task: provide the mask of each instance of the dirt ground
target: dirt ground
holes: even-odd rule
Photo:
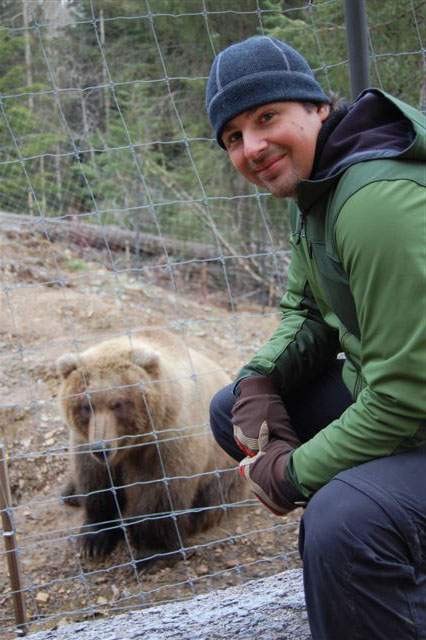
[[[0,228],[1,304],[0,313],[0,440],[7,448],[14,521],[18,532],[26,607],[31,631],[50,629],[70,622],[105,616],[156,603],[178,600],[300,566],[297,551],[298,511],[283,519],[273,516],[253,501],[244,507],[226,513],[220,529],[210,530],[187,545],[173,566],[154,569],[148,574],[138,575],[132,568],[132,550],[123,542],[107,560],[89,562],[80,555],[75,538],[82,520],[82,510],[64,505],[58,496],[67,476],[70,455],[67,430],[61,420],[57,402],[58,380],[54,364],[58,356],[74,349],[76,344],[81,349],[107,338],[158,326],[180,333],[188,345],[206,353],[228,370],[231,377],[272,332],[278,321],[276,310],[243,304],[234,291],[237,307],[230,311],[230,295],[211,288],[199,264],[182,263],[171,266],[153,259],[142,268],[136,268],[131,256],[69,245],[66,241],[54,243],[15,224]],[[5,553],[0,549],[0,633],[5,639],[14,637],[13,605]]]

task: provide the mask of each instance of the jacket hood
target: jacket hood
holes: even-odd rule
[[[333,112],[324,124],[318,139],[313,169],[309,180],[302,180],[297,189],[299,206],[305,210],[335,182],[345,169],[356,163],[376,159],[406,157],[411,159],[424,160],[426,139],[424,122],[419,111],[377,89],[368,89],[362,93],[350,107],[343,106]]]

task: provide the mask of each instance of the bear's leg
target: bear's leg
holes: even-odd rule
[[[151,572],[152,570],[157,571],[162,568],[169,568],[182,558],[181,545],[176,534],[175,541],[171,546],[166,546],[161,543],[155,545],[153,541],[147,544],[143,535],[143,531],[137,526],[130,528],[133,534],[131,537],[133,545],[135,549],[135,558],[137,571],[142,574]],[[169,517],[171,528],[175,529],[174,524]],[[170,542],[170,533],[168,530],[167,534]],[[158,532],[162,535],[164,528]],[[152,531],[150,528],[149,534],[151,535]],[[135,530],[138,533],[135,535]]]
[[[76,465],[79,493],[84,494],[85,520],[79,535],[79,541],[85,555],[91,557],[102,557],[110,554],[118,542],[124,536],[120,516],[125,507],[125,491],[117,487],[122,486],[120,469],[111,469],[109,474],[107,466],[96,461],[90,454],[82,453],[76,455]],[[111,473],[112,483],[110,478]]]
[[[152,546],[141,543],[136,544],[134,540],[133,544],[135,551],[134,555],[136,564],[136,568],[139,574],[147,574],[151,572],[157,572],[159,569],[172,567],[177,561],[183,558],[179,544],[174,545],[174,550],[166,548],[162,545]]]
[[[149,571],[155,566],[155,570],[164,566],[170,566],[177,560],[181,558],[179,551],[181,547],[181,540],[178,530],[181,517],[167,515],[170,511],[170,503],[161,482],[149,489],[145,488],[133,505],[132,512],[134,519],[128,527],[128,532],[135,551],[135,556],[138,571],[143,573]],[[140,516],[134,515],[139,513]]]

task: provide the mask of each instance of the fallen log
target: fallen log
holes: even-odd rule
[[[145,233],[124,229],[116,225],[99,225],[82,222],[79,216],[63,218],[52,218],[0,212],[0,228],[5,231],[10,230],[38,234],[53,242],[60,240],[71,244],[99,249],[115,251],[127,251],[134,254],[154,256],[171,254],[180,258],[189,260],[218,258],[221,249],[212,245],[190,241],[184,241],[168,238],[150,233]]]

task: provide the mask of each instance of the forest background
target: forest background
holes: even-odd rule
[[[221,245],[223,252],[252,257],[245,271],[260,282],[264,279],[265,257],[287,250],[285,205],[246,183],[229,169],[227,156],[216,146],[204,108],[205,83],[214,54],[230,43],[260,33],[274,35],[299,49],[307,58],[325,91],[350,100],[343,1],[249,0],[0,0],[0,211],[115,225],[139,233],[152,233],[163,237]],[[425,33],[426,3],[422,0],[367,0],[371,84],[425,110]]]

